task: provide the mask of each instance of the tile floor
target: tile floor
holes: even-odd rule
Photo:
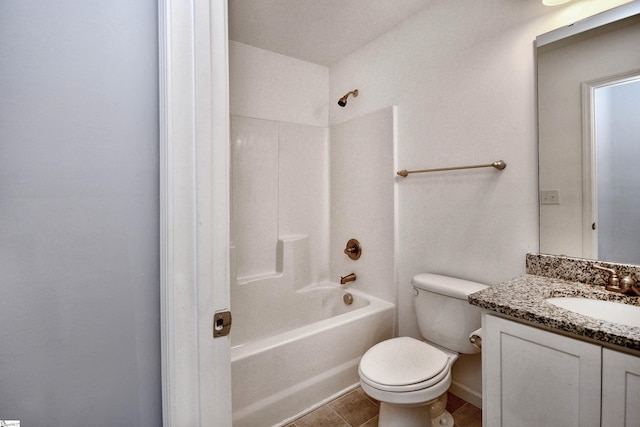
[[[366,395],[361,388],[357,388],[285,426],[286,427],[377,427],[379,406],[377,402]],[[456,427],[482,427],[482,413],[483,411],[449,392],[447,408],[453,415]]]

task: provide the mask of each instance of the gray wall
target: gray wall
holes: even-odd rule
[[[41,0],[1,0],[0,5],[0,419],[18,419],[30,427],[161,426],[159,307],[157,6],[154,0],[66,0],[54,2]]]

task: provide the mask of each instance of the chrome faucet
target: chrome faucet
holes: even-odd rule
[[[345,276],[341,276],[340,283],[341,285],[345,285],[346,283],[351,282],[356,280],[356,275],[353,273],[352,273]]]
[[[635,279],[629,275],[624,277],[621,279],[615,270],[610,268],[606,268],[596,264],[592,264],[594,268],[604,271],[609,273],[609,277],[606,286],[605,284],[605,289],[609,291],[627,294],[635,294],[636,296],[640,296],[640,289],[637,284]]]

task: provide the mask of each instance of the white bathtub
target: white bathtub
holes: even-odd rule
[[[354,299],[352,306],[344,305],[345,288],[336,284],[326,283],[279,295],[274,303],[274,297],[269,298],[269,287],[251,289],[253,304],[246,301],[233,311],[234,321],[231,336],[233,427],[263,427],[282,425],[314,407],[355,386],[359,381],[357,367],[361,356],[373,345],[394,335],[394,304],[356,291],[349,291]]]

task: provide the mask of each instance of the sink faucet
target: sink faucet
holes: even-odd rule
[[[609,291],[627,294],[635,294],[636,296],[640,296],[640,289],[636,283],[635,279],[630,276],[626,276],[621,279],[615,270],[610,268],[606,268],[596,264],[592,266],[597,269],[602,270],[609,273],[608,283],[605,285],[605,289]]]
[[[346,283],[351,282],[356,280],[356,275],[353,273],[352,273],[345,276],[341,276],[340,283],[341,285],[345,285]]]

